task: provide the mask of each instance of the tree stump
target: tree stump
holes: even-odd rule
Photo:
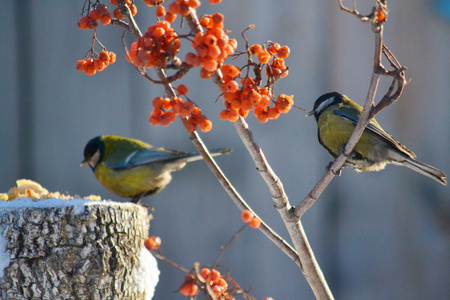
[[[159,276],[156,260],[144,246],[144,240],[148,237],[149,220],[146,208],[135,204],[79,199],[68,200],[56,199],[38,199],[22,198],[17,200],[7,201],[0,201],[0,295],[2,299],[151,299]]]

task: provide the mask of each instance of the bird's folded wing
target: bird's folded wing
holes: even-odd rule
[[[118,170],[125,169],[157,162],[169,161],[184,158],[188,156],[188,154],[184,152],[180,152],[162,149],[153,148],[155,149],[141,149],[131,153],[130,155],[123,160],[113,164],[109,163],[108,166],[114,170]]]
[[[377,123],[373,121],[373,118],[367,126],[366,129],[367,130],[382,138],[391,145],[395,148],[413,158],[415,157],[415,154],[399,142],[388,133],[375,124],[377,124]],[[334,113],[339,116],[349,121],[356,126],[357,123],[359,119],[343,112],[344,111],[335,110]]]

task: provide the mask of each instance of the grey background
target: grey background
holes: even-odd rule
[[[83,1],[2,1],[3,15],[0,27],[1,66],[0,81],[0,191],[5,192],[20,178],[34,179],[50,190],[82,195],[97,194],[107,199],[123,201],[102,187],[88,168],[79,168],[84,146],[89,139],[100,134],[113,134],[138,138],[158,146],[187,151],[195,150],[182,125],[178,120],[169,127],[152,127],[147,122],[151,108],[151,99],[162,94],[162,88],[150,84],[125,61],[121,43],[122,29],[100,26],[98,36],[107,49],[117,53],[117,62],[91,78],[75,70],[75,64],[90,48],[92,32],[76,29]],[[304,226],[319,262],[337,299],[442,299],[450,297],[449,189],[405,168],[389,166],[384,172],[359,174],[345,169],[303,218]],[[371,74],[374,41],[370,26],[339,10],[337,1],[227,1],[212,7],[205,0],[198,14],[221,12],[225,15],[225,26],[243,47],[240,32],[251,23],[257,27],[246,34],[252,44],[270,40],[289,45],[292,54],[287,60],[290,75],[278,84],[275,92],[295,95],[296,104],[309,110],[319,95],[334,90],[340,91],[361,104],[365,98]],[[399,102],[376,117],[383,127],[416,153],[420,160],[450,173],[449,142],[449,65],[450,33],[448,19],[442,18],[435,1],[390,1],[389,21],[385,27],[385,42],[406,67],[410,82]],[[162,250],[166,256],[189,269],[196,261],[210,265],[224,244],[241,225],[239,212],[204,163],[197,162],[174,174],[172,184],[159,194],[145,201],[156,209],[150,232],[163,238]],[[274,171],[281,179],[293,205],[298,204],[323,174],[330,158],[317,142],[315,121],[294,108],[290,113],[261,125],[250,115],[247,120]],[[225,253],[222,262],[235,280],[244,288],[253,288],[252,294],[258,298],[271,296],[277,299],[312,299],[313,295],[299,269],[259,231],[245,230]],[[214,123],[212,132],[201,135],[208,147],[232,147],[234,152],[217,160],[236,188],[266,222],[288,240],[287,234],[265,186],[231,124],[219,120],[220,102],[215,103],[217,91],[212,82],[199,79],[196,69],[180,81],[189,87],[191,97]],[[184,299],[180,294],[173,293],[182,283],[183,273],[160,261],[161,277],[154,299]],[[143,31],[155,21],[154,12],[138,1],[137,21]],[[370,11],[373,1],[359,1],[362,14]],[[378,100],[391,82],[384,80],[379,89]]]

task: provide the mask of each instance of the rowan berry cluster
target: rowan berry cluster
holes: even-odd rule
[[[101,71],[108,66],[116,61],[116,55],[115,53],[104,50],[99,54],[98,54],[92,50],[90,50],[91,56],[87,58],[77,61],[76,68],[77,71],[85,72],[87,76],[88,75],[94,75],[97,71]]]
[[[210,78],[211,74],[217,70],[222,65],[226,58],[234,54],[237,47],[237,40],[229,38],[224,29],[223,30],[224,24],[223,23],[224,19],[223,15],[219,13],[215,13],[215,14],[203,16],[200,20],[201,26],[205,28],[205,32],[199,32],[195,34],[191,44],[196,53],[188,52],[185,58],[185,62],[193,67],[202,67],[200,74],[202,78]]]
[[[198,125],[203,132],[209,132],[212,128],[212,123],[206,116],[202,114],[200,109],[191,101],[183,101],[179,96],[171,98],[165,97],[157,97],[153,99],[152,104],[154,108],[151,113],[149,120],[150,125],[156,125],[169,126],[176,118],[176,114],[183,118],[187,118],[185,125],[188,132],[194,132],[197,128]],[[188,90],[183,84],[177,87],[178,96],[187,95]]]
[[[286,113],[293,107],[293,96],[282,94],[275,97],[272,92],[275,81],[288,75],[288,70],[283,59],[288,57],[290,51],[288,46],[281,46],[277,43],[269,43],[268,47],[257,44],[250,46],[247,51],[249,56],[247,63],[242,69],[253,70],[256,76],[250,77],[248,71],[245,77],[240,77],[241,70],[235,66],[229,65],[223,65],[221,69],[223,76],[223,81],[221,88],[223,92],[225,109],[221,111],[220,116],[222,120],[236,121],[241,116],[246,118],[250,110],[254,109],[254,114],[260,122],[264,123],[271,119],[277,119],[281,113]],[[261,75],[263,68],[268,79],[265,86],[261,88]],[[253,62],[252,56],[256,56],[259,63]],[[273,101],[275,103],[273,107],[269,107]],[[240,86],[237,79],[240,78]]]
[[[201,284],[201,288],[207,290],[206,285],[210,285],[209,286],[215,298],[219,299],[230,300],[234,299],[233,296],[226,292],[228,288],[228,283],[225,279],[225,277],[221,275],[219,271],[215,269],[203,268],[200,272],[199,276],[199,280]],[[196,282],[193,274],[188,274],[185,278],[183,285],[179,289],[180,293],[185,296],[194,296],[198,294],[199,288]]]
[[[137,14],[137,8],[135,4],[134,6],[134,1],[128,0],[125,1],[131,12],[131,15],[134,16]],[[124,19],[124,17],[122,13],[118,7],[114,9],[113,14],[115,18],[120,19]],[[114,6],[118,6],[118,1],[116,0],[110,0],[110,3]]]
[[[245,209],[241,214],[241,218],[244,223],[248,223],[250,227],[254,228],[256,229],[257,227],[258,229],[261,224],[261,220],[255,216],[253,212],[248,209]]]
[[[98,4],[96,8],[90,10],[87,16],[83,16],[78,22],[78,28],[83,30],[85,29],[89,29],[93,30],[97,28],[99,25],[98,26],[98,21],[99,21],[104,25],[110,24],[112,19],[111,15],[108,11],[106,5],[102,4]]]
[[[140,37],[134,42],[131,45],[130,49],[127,53],[126,58],[130,62],[136,67],[164,67],[168,58],[178,53],[180,46],[180,42],[178,38],[178,34],[172,29],[170,23],[166,21],[159,21],[158,23],[149,26],[145,34]]]

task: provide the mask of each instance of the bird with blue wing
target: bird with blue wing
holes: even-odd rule
[[[186,163],[202,159],[202,156],[197,152],[189,153],[161,148],[156,148],[146,143],[139,140],[117,136],[109,135],[105,135],[92,138],[85,147],[84,152],[84,159],[80,166],[89,165],[99,182],[109,190],[114,193],[122,197],[128,198],[132,198],[132,202],[138,203],[145,197],[158,193],[168,185],[172,178],[171,173],[182,169]],[[230,153],[232,149],[218,149],[210,152],[212,156],[220,155]]]
[[[381,127],[377,121],[373,118],[365,129],[352,152],[345,162],[344,167],[350,167],[358,171],[378,171],[384,169],[387,164],[393,164],[407,167],[444,185],[447,185],[446,176],[442,171],[434,167],[421,162],[415,159],[416,155],[401,144]],[[318,138],[320,143],[332,156],[336,158],[348,141],[355,128],[362,111],[362,107],[348,98],[348,97],[337,92],[332,92],[320,96],[315,102],[313,110],[306,115],[309,116],[314,115],[318,126]]]

